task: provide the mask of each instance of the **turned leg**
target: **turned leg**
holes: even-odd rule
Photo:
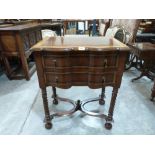
[[[103,87],[101,91],[100,100],[99,98],[99,103],[100,105],[104,105],[105,103],[105,99],[104,101],[105,95],[105,87]]]
[[[53,94],[52,98],[53,96],[53,104],[56,104],[54,105],[58,104],[57,96],[56,91],[56,87],[52,87]]]
[[[118,88],[113,88],[111,100],[109,109],[108,116],[106,120],[105,127],[107,129],[111,129],[112,128],[112,124],[110,123],[113,119],[113,113],[115,105],[115,103],[118,91]]]
[[[48,104],[47,95],[46,88],[42,88],[41,91],[42,89],[42,96],[44,109],[45,115],[45,128],[47,129],[51,129],[52,126],[50,114]]]

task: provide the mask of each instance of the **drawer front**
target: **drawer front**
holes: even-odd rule
[[[88,78],[89,84],[106,85],[113,84],[115,81],[115,73],[114,72],[110,72],[110,73],[96,74],[90,73]]]
[[[72,73],[72,84],[77,85],[81,85],[85,84],[85,86],[88,82],[88,73]]]
[[[71,85],[71,74],[69,73],[60,74],[56,73],[46,73],[46,81],[48,84],[49,85],[55,86],[58,87],[70,87]]]
[[[118,65],[117,61],[118,63],[118,58],[117,54],[108,54],[110,55],[106,54],[108,55],[90,55],[90,62],[89,66],[92,67],[96,67],[111,68],[116,68]]]
[[[62,57],[58,56],[53,56],[49,55],[51,56],[43,56],[45,57],[44,62],[44,66],[48,68],[50,67],[58,69],[57,68],[60,69],[58,68],[65,67],[70,67],[70,60],[68,56],[60,56]]]
[[[71,59],[71,65],[74,66],[80,66],[78,67],[82,66],[86,66],[84,67],[89,66],[89,56],[85,54],[86,55],[82,54],[77,54],[75,53],[74,57],[72,54]]]

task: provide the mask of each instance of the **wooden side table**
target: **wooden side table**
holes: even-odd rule
[[[108,129],[112,129],[113,113],[116,99],[119,87],[120,87],[125,63],[126,57],[130,49],[127,46],[115,39],[111,39],[103,37],[53,37],[47,38],[37,44],[31,49],[34,53],[39,83],[39,85],[42,91],[42,95],[45,114],[45,127],[49,130],[52,126],[51,120],[56,116],[63,116],[70,115],[79,110],[91,116],[99,117],[106,120],[105,127]],[[73,86],[87,86],[93,89],[102,88],[100,96],[94,99],[90,99],[83,101],[75,101],[67,99],[61,98],[57,95],[56,91],[56,87],[63,88],[67,89]],[[99,101],[99,104],[104,105],[105,88],[108,86],[113,87],[112,95],[109,108],[108,115],[94,112],[92,111],[88,111],[85,105],[90,102]],[[67,112],[58,112],[50,115],[50,111],[48,105],[47,94],[46,87],[52,86],[53,94],[53,104],[58,104],[58,102],[62,100],[71,104],[75,107]]]
[[[141,73],[139,77],[132,79],[132,82],[141,78],[144,76],[146,76],[150,79],[152,80],[154,79],[155,67],[155,44],[149,43],[134,43],[132,44],[128,44],[129,48],[130,47],[132,55],[133,55],[133,59],[131,59],[131,64],[130,64],[131,66],[129,67],[135,66],[139,66],[137,67],[141,72]],[[138,59],[139,61],[134,62],[134,57],[137,57],[137,61]]]

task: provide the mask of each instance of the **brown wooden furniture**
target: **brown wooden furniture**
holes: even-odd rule
[[[146,76],[150,79],[153,80],[155,77],[155,44],[149,43],[135,43],[133,44],[129,44],[130,49],[131,47],[131,51],[137,58],[137,60],[140,60],[138,64],[138,62],[134,62],[134,59],[132,60],[133,62],[131,62],[131,67],[136,67],[139,71],[140,69],[141,73],[139,77],[132,79],[132,82],[141,78],[144,76]],[[155,85],[152,90],[152,96],[151,94],[152,99],[151,99],[152,101],[155,95]]]
[[[155,19],[142,19],[142,20],[139,27],[139,31],[141,31],[141,33],[155,33]]]
[[[51,121],[54,116],[63,116],[69,115],[73,113],[78,110],[80,110],[85,113],[89,115],[104,118],[106,121],[105,126],[108,130],[112,127],[113,113],[118,90],[120,86],[125,64],[126,57],[129,50],[127,46],[120,42],[115,39],[110,39],[102,37],[54,37],[46,38],[31,48],[34,53],[39,83],[42,93],[43,102],[45,113],[45,127],[49,130],[52,126]],[[102,88],[102,92],[99,98],[91,99],[84,101],[77,100],[77,102],[67,99],[63,99],[57,96],[56,91],[56,87],[68,89],[72,86],[87,86],[93,89]],[[100,114],[93,112],[88,111],[85,107],[86,103],[98,100],[100,104],[104,104],[104,96],[106,86],[110,86],[114,88],[113,89],[108,115]],[[71,103],[75,107],[68,112],[62,113],[57,113],[50,115],[48,104],[46,88],[48,86],[52,86],[53,92],[53,103],[57,104],[59,99]]]
[[[9,79],[21,79],[26,78],[26,80],[29,80],[31,76],[34,72],[35,71],[35,67],[34,63],[28,63],[28,59],[30,59],[30,56],[32,52],[29,49],[35,44],[42,39],[41,31],[41,27],[40,24],[35,23],[31,23],[29,24],[25,24],[12,26],[8,27],[0,28],[0,42],[2,50],[2,56],[4,63],[6,71],[6,73]],[[18,67],[11,66],[9,59],[13,59],[17,58],[18,64],[19,62]]]
[[[111,23],[110,27],[112,27],[117,26],[122,27],[131,35],[130,38],[128,42],[133,42],[131,43],[135,42],[137,32],[139,25],[141,21],[141,19],[113,19],[112,21],[111,19]]]
[[[133,79],[132,81],[138,80],[139,79],[144,76],[146,76],[152,80],[154,79],[155,67],[155,44],[147,43],[137,43],[131,44],[131,43],[127,45],[130,47],[132,53],[137,57],[138,57],[139,61],[140,59],[141,61],[140,65],[136,67],[141,71],[141,75],[138,77]],[[134,61],[133,59],[133,62],[132,61],[131,66],[132,64],[133,63],[133,66],[135,66]]]

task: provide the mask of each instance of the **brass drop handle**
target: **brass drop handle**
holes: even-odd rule
[[[54,66],[55,68],[56,66],[56,60],[53,60]]]
[[[103,75],[102,80],[102,84],[106,83],[105,82],[105,77]]]
[[[55,82],[58,83],[58,77],[55,77]]]
[[[104,59],[103,66],[105,68],[107,68],[107,59]]]

